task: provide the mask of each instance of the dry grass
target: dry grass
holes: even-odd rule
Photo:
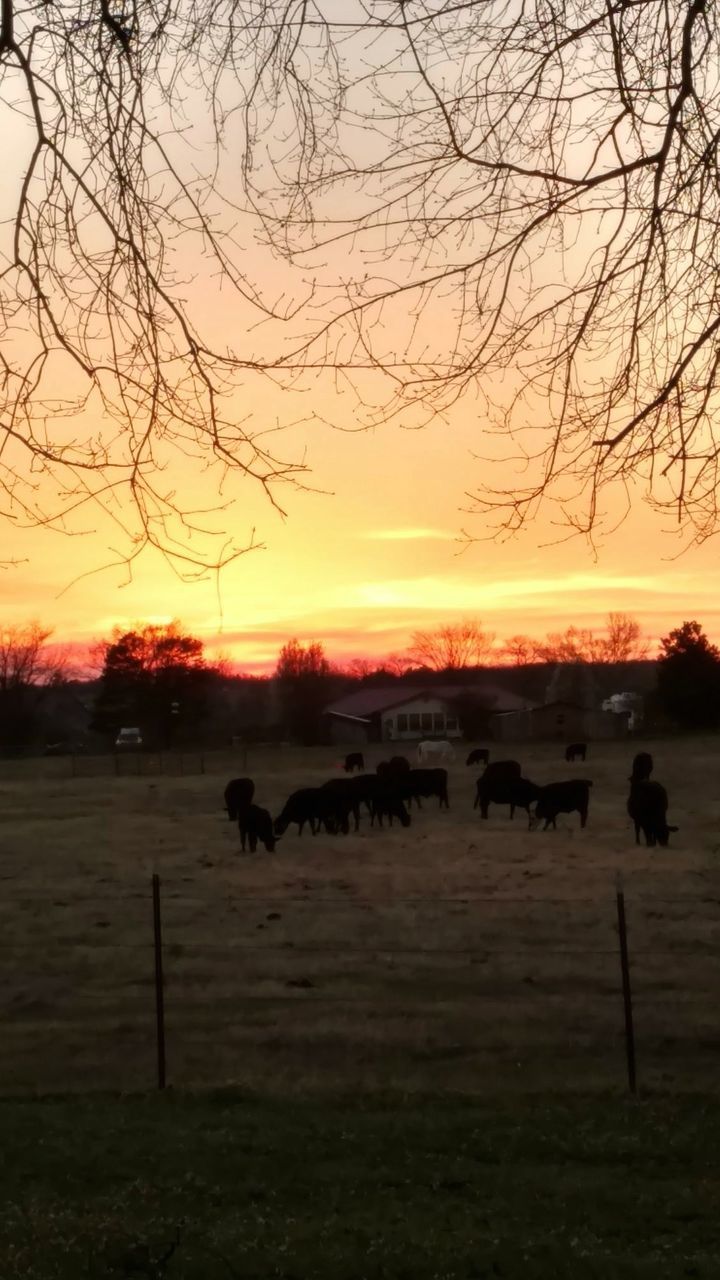
[[[278,1090],[347,1087],[461,1090],[621,1089],[624,1083],[623,1030],[614,900],[616,873],[625,878],[641,1084],[669,1089],[702,1087],[717,1078],[720,1033],[717,1029],[720,771],[717,739],[649,743],[680,830],[669,850],[637,849],[625,812],[628,765],[635,746],[598,743],[586,765],[566,766],[556,746],[509,748],[536,782],[581,775],[594,779],[588,828],[581,832],[576,814],[558,820],[558,832],[528,832],[524,818],[496,808],[484,824],[472,808],[475,772],[457,761],[451,768],[451,810],[445,813],[426,801],[408,830],[362,831],[347,838],[286,834],[274,854],[240,855],[237,832],[221,808],[224,781],[246,770],[228,754],[207,757],[207,774],[181,777],[72,777],[67,759],[2,765],[0,776],[0,955],[4,1025],[0,1091],[148,1087],[154,1078],[151,875],[157,869],[163,885],[169,1080],[176,1085],[227,1083]],[[337,752],[317,751],[252,751],[246,769],[256,782],[256,800],[276,813],[290,790],[336,775]]]

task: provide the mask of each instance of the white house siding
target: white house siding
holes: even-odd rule
[[[418,698],[388,709],[381,714],[383,741],[404,741],[431,738],[460,738],[462,734],[456,709],[450,704],[440,698]]]

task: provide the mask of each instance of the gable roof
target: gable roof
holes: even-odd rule
[[[419,698],[436,699],[451,703],[459,698],[473,698],[486,706],[488,711],[513,711],[530,709],[538,705],[494,685],[460,685],[416,686],[407,685],[388,687],[373,687],[357,690],[330,704],[324,709],[326,713],[364,718],[400,707]]]

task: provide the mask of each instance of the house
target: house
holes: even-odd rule
[[[628,714],[589,708],[575,702],[557,700],[530,709],[492,715],[490,720],[493,737],[501,741],[554,740],[566,742],[622,738],[628,734]]]
[[[331,740],[339,744],[360,745],[370,742],[416,741],[422,738],[461,738],[470,720],[474,725],[481,723],[485,733],[487,719],[493,712],[521,710],[532,705],[526,700],[492,685],[455,685],[427,687],[398,684],[394,686],[362,688],[330,704],[325,710]]]

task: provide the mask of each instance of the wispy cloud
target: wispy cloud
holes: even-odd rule
[[[413,527],[399,527],[387,529],[371,530],[362,533],[360,537],[365,540],[382,541],[408,541],[412,540],[441,541],[456,541],[456,535],[450,531],[437,528]]]
[[[664,589],[662,579],[652,576],[592,574],[572,574],[564,576],[528,578],[515,580],[481,581],[448,580],[431,576],[359,583],[348,595],[346,603],[370,608],[415,608],[491,610],[530,601],[536,607],[551,602],[556,609],[565,602],[570,612],[579,597],[605,595],[612,601],[609,607],[617,607],[618,598],[627,593],[655,593]]]

